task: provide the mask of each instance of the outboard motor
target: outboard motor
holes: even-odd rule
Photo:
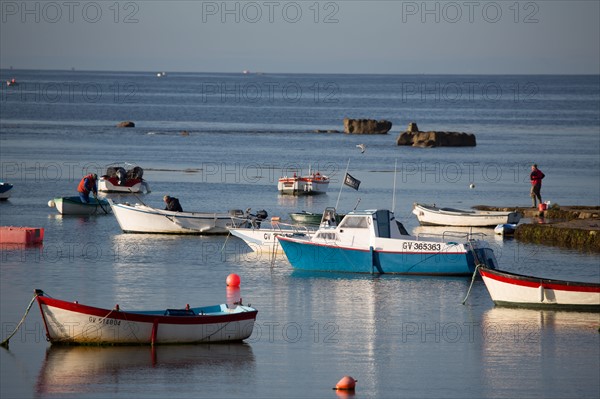
[[[133,167],[135,168],[130,169],[127,173],[127,178],[130,179],[135,179],[142,180],[143,174],[143,170],[141,167],[137,166]]]
[[[255,223],[258,229],[261,225],[261,222],[268,218],[268,213],[264,210],[260,210],[256,213],[255,218]]]
[[[127,174],[124,168],[120,167],[116,169],[116,176],[118,179],[118,183],[120,186],[124,186],[126,183],[127,178]]]
[[[261,210],[256,213],[256,218],[261,221],[262,221],[268,218],[268,214],[265,210]]]

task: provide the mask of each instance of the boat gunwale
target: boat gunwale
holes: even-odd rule
[[[145,205],[139,205],[139,206],[114,203],[110,206],[124,208],[122,209],[159,216],[189,219],[208,219],[212,220],[219,219],[229,219],[240,218],[233,215],[227,215],[223,213],[187,212],[180,212],[163,210]],[[142,207],[150,210],[141,209]]]
[[[156,323],[160,324],[183,325],[198,325],[248,320],[255,319],[258,312],[255,308],[240,306],[233,308],[231,313],[225,312],[201,314],[181,316],[169,315],[163,315],[168,309],[152,311],[125,311],[114,309],[108,309],[95,307],[48,297],[38,294],[37,299],[42,314],[44,314],[43,306],[57,308],[66,311],[95,316],[106,319],[111,319],[152,324]],[[196,311],[200,311],[203,307],[191,308]]]
[[[371,248],[366,249],[355,247],[341,245],[321,243],[315,242],[310,239],[285,236],[276,236],[279,240],[283,239],[285,241],[292,242],[301,245],[308,245],[318,247],[332,248],[344,250],[349,250],[363,252],[371,252]],[[421,251],[404,251],[384,250],[380,248],[373,247],[372,251],[377,253],[386,254],[402,254],[411,255],[415,254],[419,255],[423,254],[434,255],[465,255],[469,252],[463,244],[459,244],[464,246],[466,250],[459,252],[435,251],[428,252],[420,250]],[[432,240],[431,243],[445,244],[449,247],[456,247],[456,244],[450,244],[445,242]],[[390,240],[398,240],[394,238],[383,238],[379,237],[379,239]],[[427,242],[423,240],[408,240],[411,241],[415,241],[420,243]]]

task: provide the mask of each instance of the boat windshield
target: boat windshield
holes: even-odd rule
[[[340,225],[340,228],[368,228],[368,217],[366,216],[346,216]]]

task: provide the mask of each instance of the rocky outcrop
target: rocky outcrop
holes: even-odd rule
[[[476,139],[474,134],[459,132],[431,131],[426,132],[420,131],[419,132],[416,123],[411,123],[406,131],[400,134],[396,142],[398,146],[404,146],[408,145],[418,147],[432,147],[449,146],[453,147],[460,146],[476,146]]]
[[[130,128],[135,127],[135,123],[131,121],[124,121],[117,124],[117,127],[122,128]]]
[[[349,134],[387,134],[390,129],[391,129],[392,125],[391,121],[383,120],[378,121],[370,119],[354,119],[344,118],[344,133]]]

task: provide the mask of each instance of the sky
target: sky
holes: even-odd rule
[[[106,1],[102,0],[12,1],[0,0],[0,68],[191,72],[222,72],[319,73],[442,74],[600,74],[600,1],[369,1],[301,1],[260,0],[256,1]]]

